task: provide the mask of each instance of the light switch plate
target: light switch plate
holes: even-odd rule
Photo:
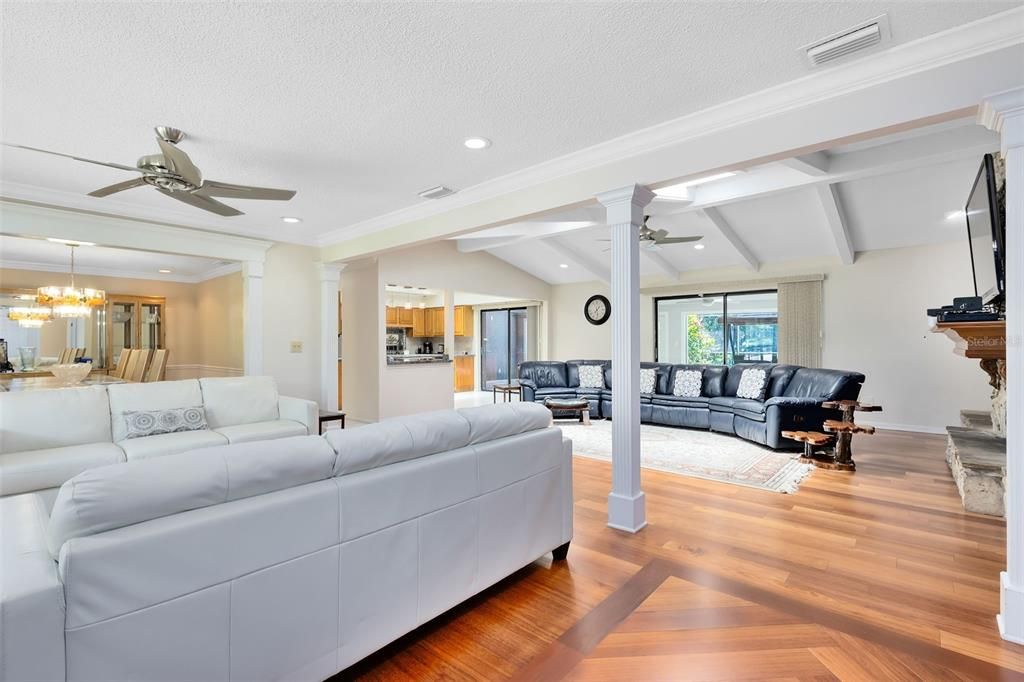
[[[303,349],[303,341],[290,341],[290,353],[301,353]]]

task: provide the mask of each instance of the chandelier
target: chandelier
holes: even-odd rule
[[[29,328],[39,328],[53,319],[52,313],[49,308],[39,307],[14,307],[9,309],[8,314],[8,319],[18,322],[20,327]]]
[[[74,280],[74,251],[78,244],[68,244],[71,249],[70,286],[52,286],[40,287],[37,291],[36,302],[41,305],[48,306],[52,309],[52,315],[61,318],[89,316],[92,308],[104,305],[106,300],[105,292],[101,290],[75,287]]]

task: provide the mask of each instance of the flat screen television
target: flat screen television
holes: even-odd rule
[[[1005,292],[1005,246],[1004,207],[1000,199],[996,181],[993,156],[986,153],[965,207],[974,282],[976,296],[980,296],[985,304],[998,305],[1002,302]]]

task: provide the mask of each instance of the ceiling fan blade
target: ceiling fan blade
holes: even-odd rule
[[[653,231],[651,235],[654,241],[659,242],[668,237],[668,231],[664,229],[659,229]]]
[[[665,238],[657,240],[657,244],[669,244],[688,243],[700,241],[704,236],[693,236],[691,237]]]
[[[210,198],[197,195],[187,191],[173,191],[158,187],[158,191],[170,197],[204,210],[223,216],[229,217],[234,216],[243,215],[243,212]]]
[[[208,197],[219,197],[260,200],[279,200],[284,201],[289,200],[297,193],[293,190],[258,187],[232,184],[216,181],[208,180],[194,193]]]
[[[192,162],[186,153],[173,144],[163,139],[157,138],[158,143],[166,161],[173,172],[179,175],[188,182],[198,187],[202,185],[202,176],[199,170]]]
[[[141,178],[136,178],[130,180],[104,187],[88,193],[89,196],[98,197],[104,197],[118,192],[137,187],[143,186],[147,183]]]
[[[34,151],[38,152],[62,157],[88,163],[141,173],[145,172],[137,167],[108,162],[99,161],[71,155],[28,146],[6,143],[0,143],[4,146]]]

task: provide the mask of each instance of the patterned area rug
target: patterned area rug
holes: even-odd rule
[[[814,465],[800,462],[798,453],[780,452],[728,435],[693,429],[675,428],[644,424],[641,428],[641,466],[661,471],[784,493],[796,493],[800,482],[814,470]],[[564,434],[573,441],[573,454],[610,461],[612,445],[612,422],[605,420],[595,420],[590,427],[566,421],[556,421],[555,425],[562,429]]]

